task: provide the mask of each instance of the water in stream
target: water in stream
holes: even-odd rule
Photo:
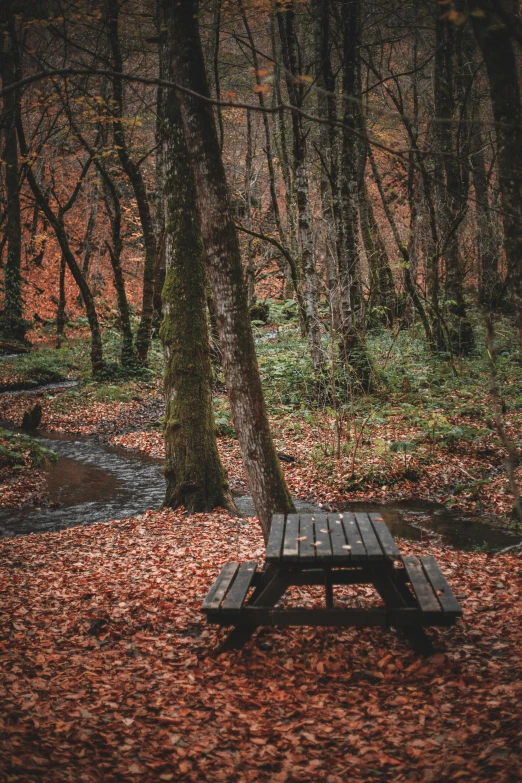
[[[37,508],[29,506],[18,509],[0,508],[0,538],[32,533],[56,531],[70,527],[135,516],[149,509],[157,509],[164,499],[165,484],[160,461],[130,452],[121,448],[100,444],[90,439],[82,439],[64,435],[52,434],[38,439],[58,454],[58,461],[46,468],[48,487],[52,506]],[[343,508],[347,511],[374,511],[380,513],[395,536],[412,540],[426,540],[435,535],[436,539],[461,549],[471,549],[483,546],[499,549],[518,542],[518,538],[471,519],[463,519],[440,504],[411,500],[383,505],[372,503],[351,503]],[[235,498],[241,514],[246,517],[255,515],[252,498],[244,496]],[[296,501],[297,510],[310,513],[324,511],[319,506],[303,501]]]
[[[78,525],[87,525],[96,522],[135,516],[148,509],[159,508],[164,498],[165,483],[160,462],[149,458],[131,454],[122,448],[106,446],[87,439],[80,439],[55,434],[37,439],[45,446],[53,450],[58,456],[57,462],[46,467],[48,487],[51,502],[60,506],[36,508],[28,506],[17,509],[0,508],[0,536],[4,537],[35,532],[55,531]]]

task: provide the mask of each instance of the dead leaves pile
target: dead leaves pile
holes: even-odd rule
[[[465,610],[464,618],[455,628],[430,631],[438,653],[428,661],[417,658],[399,634],[374,629],[264,629],[240,652],[212,655],[224,631],[206,625],[198,606],[226,559],[262,559],[264,546],[256,525],[219,513],[186,516],[179,512],[148,512],[139,518],[0,541],[1,616],[0,635],[0,781],[144,781],[322,781],[333,783],[349,781],[519,781],[522,762],[520,706],[522,688],[521,629],[522,557],[459,553],[448,549],[422,548],[435,555]],[[407,544],[405,551],[421,552],[420,546]]]

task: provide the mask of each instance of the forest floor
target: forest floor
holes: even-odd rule
[[[429,630],[437,653],[427,661],[418,658],[399,634],[377,630],[264,629],[239,653],[214,654],[224,632],[206,625],[198,607],[222,564],[230,559],[263,559],[264,544],[256,524],[220,512],[187,516],[182,512],[150,510],[135,518],[0,541],[0,782],[109,781],[326,781],[377,781],[431,783],[459,780],[516,783],[522,767],[520,699],[522,689],[521,632],[522,554],[467,553],[428,544],[399,543],[405,553],[435,554],[465,612],[453,629]],[[505,452],[491,423],[494,416],[487,357],[479,341],[475,355],[455,365],[426,355],[420,339],[410,332],[370,335],[378,385],[373,396],[357,395],[335,367],[336,399],[327,380],[321,390],[313,383],[306,349],[292,324],[280,323],[256,330],[260,365],[277,449],[296,459],[282,464],[293,494],[333,508],[352,500],[433,499],[492,524],[517,529],[504,467]],[[88,375],[86,342],[81,338],[57,349],[47,346],[23,359],[0,362],[0,385],[79,378],[79,387],[0,395],[0,419],[19,426],[25,409],[41,404],[42,430],[85,435],[160,458],[162,454],[161,349],[155,343],[149,373],[137,380],[115,375],[95,384]],[[1,505],[47,502],[45,484],[34,447],[0,432]],[[522,373],[510,324],[497,324],[498,375],[506,430],[517,448],[522,445]],[[248,491],[229,409],[219,377],[214,401],[220,451],[234,490]],[[361,607],[376,598],[366,586],[348,589]],[[106,347],[109,358],[117,343],[109,337]],[[321,600],[312,590],[307,601]]]
[[[453,629],[429,630],[437,653],[426,661],[415,655],[400,634],[376,629],[264,629],[240,652],[214,654],[224,631],[206,625],[199,611],[201,601],[222,564],[229,559],[262,559],[263,541],[256,527],[223,513],[186,516],[181,512],[147,512],[138,518],[0,541],[1,616],[0,647],[0,778],[1,782],[112,781],[324,781],[328,783],[377,780],[399,782],[491,781],[509,783],[519,782],[522,765],[520,702],[522,691],[522,556],[461,552],[408,543],[403,551],[435,555],[465,612],[463,618]],[[359,586],[353,599],[362,606],[371,599],[369,587]]]

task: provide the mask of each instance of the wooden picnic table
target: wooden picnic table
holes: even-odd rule
[[[329,626],[375,626],[400,628],[418,650],[424,654],[432,653],[431,644],[423,629],[428,625],[450,626],[463,612],[433,556],[402,556],[383,519],[377,514],[345,513],[274,515],[263,568],[258,569],[257,562],[230,562],[225,565],[204,601],[201,609],[209,622],[235,626],[220,649],[240,648],[261,625]],[[382,600],[380,605],[364,608],[336,604],[333,588],[337,585],[361,585],[372,585]],[[279,605],[288,588],[293,585],[302,586],[322,585],[325,589],[325,606],[320,608],[295,607]]]

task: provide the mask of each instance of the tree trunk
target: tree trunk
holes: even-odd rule
[[[153,328],[157,331],[160,327],[163,313],[162,292],[166,274],[165,234],[166,229],[164,195],[164,159],[163,161],[165,134],[166,130],[164,118],[166,89],[159,85],[157,89],[156,112],[156,159],[155,163],[156,169],[156,212],[155,217],[157,245],[154,281],[153,310]],[[162,54],[162,49],[165,45],[165,35],[159,24],[158,36],[159,40],[159,77],[164,81],[167,77],[165,58]]]
[[[307,132],[303,125],[303,120],[300,114],[292,113],[294,186],[298,220],[298,230],[299,252],[305,289],[305,326],[314,370],[318,373],[324,368],[325,359],[321,341],[321,330],[318,316],[319,282],[315,264],[314,249],[307,166]],[[298,56],[299,49],[295,29],[295,14],[291,4],[286,11],[278,11],[278,24],[289,99],[292,104],[300,108],[303,102],[303,85],[297,81],[301,71]]]
[[[22,240],[18,151],[16,131],[16,101],[18,96],[15,90],[4,96],[2,123],[4,127],[5,142],[3,157],[5,162],[6,212],[7,260],[4,269],[4,315],[2,321],[2,329],[9,338],[23,340],[26,331],[23,321],[23,311],[21,265]],[[0,54],[1,58],[2,87],[6,88],[16,81],[14,57],[12,49],[13,44],[8,35],[3,35],[3,49]]]
[[[273,511],[292,511],[294,507],[287,488],[271,435],[262,390],[247,303],[239,246],[213,114],[211,106],[182,93],[180,99],[186,140],[194,176],[201,221],[201,229],[210,280],[212,286],[225,374],[235,426],[237,431],[248,481],[265,538],[267,540]],[[168,33],[171,59],[175,81],[205,96],[209,94],[198,27],[196,0],[165,0],[171,16]]]
[[[499,308],[502,304],[502,297],[504,290],[504,285],[499,272],[499,248],[496,240],[494,227],[489,205],[489,185],[483,149],[484,141],[479,127],[474,127],[474,150],[470,156],[473,182],[476,200],[475,208],[476,222],[477,251],[479,262],[479,301],[489,311]]]
[[[358,251],[358,231],[359,152],[356,136],[350,131],[350,127],[357,129],[360,123],[357,114],[359,109],[355,102],[349,98],[344,100],[340,190],[342,209],[342,230],[339,239],[339,270],[341,294],[342,338],[341,348],[344,359],[365,391],[370,391],[375,380],[372,366],[361,331],[361,290]],[[344,95],[353,98],[360,94],[358,74],[359,63],[358,42],[359,0],[347,0],[343,9],[343,69],[342,86]]]
[[[252,192],[253,166],[253,146],[251,112],[247,110],[247,147],[245,161],[245,216],[247,228],[252,230]],[[252,238],[250,236],[247,241],[245,271],[246,273],[247,297],[247,301],[249,308],[256,303],[256,299],[255,285],[256,279],[256,270],[255,257]]]
[[[128,149],[122,121],[123,113],[123,93],[122,78],[113,77],[113,124],[114,140],[121,164],[131,184],[135,196],[142,229],[145,248],[142,303],[142,314],[136,338],[136,346],[139,358],[142,362],[146,361],[151,339],[153,316],[155,275],[157,263],[157,254],[156,239],[146,186],[139,168],[130,156]],[[109,8],[108,29],[114,72],[123,73],[123,61],[121,53],[118,24],[119,10],[119,0],[108,0]]]
[[[183,506],[192,513],[212,510],[216,507],[235,509],[218,453],[211,395],[211,367],[205,293],[206,277],[202,255],[202,247],[194,181],[185,141],[180,106],[174,91],[169,91],[165,97],[165,130],[163,156],[165,170],[163,175],[166,225],[166,278],[163,290],[164,318],[160,332],[165,351],[166,363],[164,382],[166,405],[164,429],[166,453],[165,473],[167,484],[165,505],[175,508]]]
[[[378,320],[383,320],[387,326],[392,326],[397,310],[395,287],[394,279],[388,256],[379,228],[375,219],[366,184],[365,177],[359,191],[359,205],[361,232],[368,262],[370,286],[370,300],[368,306],[369,318],[372,319],[372,312],[377,311]]]
[[[94,181],[91,197],[90,210],[85,235],[80,250],[83,254],[82,274],[87,281],[89,278],[90,264],[94,247],[94,235],[96,228],[98,216],[99,190],[98,180],[97,177]],[[78,304],[82,304],[81,293],[78,296]]]
[[[327,238],[325,251],[326,265],[327,287],[331,313],[332,328],[339,339],[341,322],[340,303],[340,289],[335,237],[339,229],[340,219],[340,202],[338,168],[338,145],[337,112],[335,91],[336,83],[332,68],[330,51],[332,46],[330,23],[330,0],[313,0],[311,8],[314,20],[314,35],[316,58],[317,109],[319,117],[329,117],[329,125],[321,124],[319,128],[319,142],[321,153],[321,174],[320,187],[323,217],[327,228],[327,233],[333,233],[332,251],[328,246],[329,242]]]
[[[504,234],[504,243],[508,272],[508,278],[512,293],[517,327],[522,342],[522,130],[522,110],[517,62],[509,30],[495,11],[496,4],[487,0],[470,0],[471,19],[476,37],[483,55],[488,75],[493,114],[496,125],[496,131],[499,183],[501,193]]]
[[[107,248],[109,253],[117,297],[122,339],[121,361],[123,366],[132,368],[136,360],[136,355],[134,349],[132,328],[128,301],[126,293],[124,276],[121,264],[121,255],[123,247],[121,232],[121,208],[119,195],[116,185],[104,167],[99,163],[99,170],[102,177],[105,203],[111,227],[111,244],[107,243]]]
[[[65,309],[66,309],[65,279],[66,267],[66,260],[64,254],[62,253],[60,261],[59,286],[59,299],[56,317],[56,329],[58,340],[58,345],[60,345],[64,334],[64,331],[67,320]]]
[[[374,176],[379,192],[384,210],[398,249],[403,259],[404,281],[406,289],[419,316],[424,329],[427,342],[430,350],[434,348],[433,341],[433,337],[430,322],[416,288],[415,282],[412,278],[410,264],[410,259],[408,250],[401,239],[393,214],[386,196],[379,171],[371,148],[369,148],[368,153]]]
[[[467,198],[464,190],[459,163],[459,156],[454,136],[455,90],[455,24],[444,15],[436,20],[436,43],[434,85],[435,111],[437,119],[437,137],[443,162],[445,185],[439,186],[439,202],[438,207],[441,241],[440,256],[445,264],[446,272],[445,295],[448,302],[449,324],[448,330],[453,350],[460,354],[469,352],[473,345],[473,334],[467,314],[463,291],[464,277],[463,262],[459,252],[459,229],[466,211]]]

